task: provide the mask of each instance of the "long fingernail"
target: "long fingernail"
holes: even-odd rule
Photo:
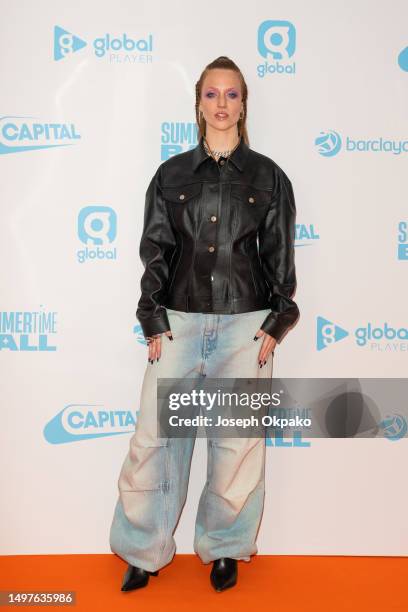
[[[259,337],[255,335],[253,339],[253,340],[257,340],[258,338]]]
[[[259,363],[259,367],[262,368],[262,362],[261,361],[257,362]]]
[[[157,362],[159,362],[159,358],[157,358]]]
[[[266,363],[266,360],[264,360],[263,365],[267,364]]]
[[[173,336],[168,336],[168,337],[172,342],[173,340]]]

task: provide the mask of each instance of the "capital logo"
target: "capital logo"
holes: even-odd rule
[[[258,32],[258,53],[267,60],[269,55],[274,60],[281,60],[286,61],[295,54],[296,42],[296,31],[294,26],[290,21],[276,20],[266,20],[259,25]]]
[[[386,415],[379,425],[380,428],[383,429],[384,437],[391,441],[395,441],[405,437],[407,433],[408,427],[406,419],[402,415],[398,414],[390,414]]]
[[[74,124],[56,123],[47,123],[36,121],[34,117],[20,116],[4,116],[0,118],[0,154],[18,153],[26,151],[60,147],[73,145],[81,136],[77,134]]]
[[[343,339],[349,335],[348,331],[328,320],[318,315],[317,320],[317,350],[319,351]]]
[[[333,130],[326,131],[322,131],[319,135],[315,140],[314,144],[316,145],[318,153],[323,156],[327,157],[331,157],[337,154],[340,150],[342,145],[342,141],[339,133]]]
[[[405,47],[399,54],[397,60],[398,64],[401,69],[401,70],[406,71],[408,72],[408,47]]]
[[[60,444],[90,439],[95,438],[99,438],[130,433],[134,432],[138,411],[134,414],[132,411],[125,409],[108,410],[99,405],[87,404],[70,404],[66,406],[47,423],[43,431],[44,438],[51,444]]]
[[[58,26],[54,26],[54,60],[58,61],[64,58],[68,55],[72,54],[78,51],[87,45],[85,41],[71,33]]]
[[[310,246],[316,241],[320,239],[320,235],[317,233],[313,224],[308,225],[304,224],[295,224],[295,247],[304,246]]]

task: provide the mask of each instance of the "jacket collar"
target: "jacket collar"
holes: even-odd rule
[[[249,151],[249,147],[241,137],[240,141],[238,145],[229,158],[229,162],[232,162],[242,173]],[[197,146],[193,150],[193,171],[195,172],[202,162],[209,158],[205,149],[204,146],[203,138],[201,137]]]

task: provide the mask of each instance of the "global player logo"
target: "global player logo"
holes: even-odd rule
[[[79,262],[83,264],[86,260],[99,259],[97,260],[110,259],[116,259],[116,246],[113,250],[105,248],[115,240],[117,232],[117,216],[115,211],[111,207],[94,205],[82,208],[79,213],[78,218],[78,238],[86,245],[86,249],[78,250],[77,257]]]
[[[123,32],[118,35],[107,32],[102,36],[95,38],[91,43],[96,57],[103,58],[108,55],[109,60],[118,62],[133,63],[137,61],[149,62],[152,60],[153,38],[151,34],[144,38],[136,39]],[[72,55],[87,46],[88,42],[59,26],[54,26],[54,33],[53,54],[55,62]]]
[[[285,74],[291,74],[295,73],[295,62],[289,62],[290,58],[294,55],[296,47],[296,30],[294,26],[291,22],[283,20],[266,20],[261,23],[258,29],[257,46],[259,54],[266,60],[264,64],[258,65],[257,69],[259,77],[264,77],[266,73]],[[273,61],[269,62],[270,58]]]
[[[85,41],[71,33],[58,26],[54,26],[54,60],[57,61],[62,59],[69,55],[74,53],[85,47],[87,45],[86,41]]]
[[[328,320],[318,315],[317,320],[317,345],[316,347],[318,351],[322,350],[327,347],[343,339],[349,335],[348,331]]]

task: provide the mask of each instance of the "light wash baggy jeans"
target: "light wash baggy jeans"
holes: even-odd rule
[[[194,438],[157,438],[157,378],[198,378],[203,376],[215,378],[272,378],[272,353],[262,368],[257,364],[263,336],[255,342],[253,338],[270,309],[234,314],[214,314],[183,312],[166,308],[174,341],[162,334],[162,353],[159,360],[147,365],[142,385],[140,411],[118,481],[119,495],[115,508],[109,536],[111,550],[132,565],[151,571],[159,570],[171,561],[177,549],[173,535],[186,499],[192,454],[195,442]],[[199,502],[195,525],[194,550],[205,565],[222,556],[250,561],[250,556],[258,552],[256,540],[263,510],[265,490],[265,438],[207,438],[207,477]]]

